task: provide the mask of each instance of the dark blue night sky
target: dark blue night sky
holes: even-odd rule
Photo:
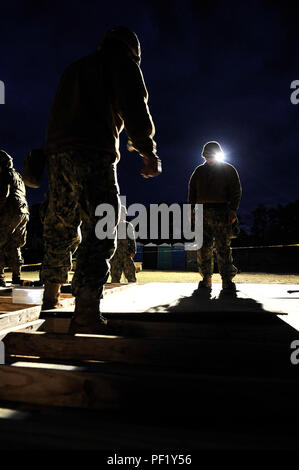
[[[240,210],[244,217],[260,203],[270,206],[291,202],[298,198],[298,141],[299,107],[290,103],[291,81],[299,80],[298,19],[299,7],[295,11],[289,2],[267,1],[234,2],[223,0],[202,3],[190,0],[138,1],[116,0],[112,1],[13,1],[1,3],[0,78],[6,85],[6,105],[0,105],[1,135],[0,146],[14,157],[16,169],[20,170],[25,153],[29,150],[43,145],[45,129],[51,103],[59,77],[69,63],[93,51],[105,31],[112,26],[122,24],[134,30],[139,37],[142,49],[142,69],[150,96],[149,105],[155,123],[158,153],[163,163],[163,174],[157,178],[145,180],[139,175],[141,160],[137,153],[126,152],[126,134],[122,136],[122,157],[119,166],[119,181],[122,194],[127,196],[128,203],[182,202],[186,202],[188,180],[195,166],[202,162],[200,155],[203,144],[208,140],[219,140],[227,154],[227,160],[238,169],[244,190]],[[45,183],[40,190],[28,190],[29,203],[41,202],[46,189]]]

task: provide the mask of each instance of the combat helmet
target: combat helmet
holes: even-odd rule
[[[4,169],[8,169],[13,168],[13,161],[12,157],[3,150],[0,150],[0,167],[2,167]]]
[[[216,141],[211,141],[209,142],[208,142],[204,145],[202,153],[202,156],[206,158],[213,158],[217,153],[222,152],[223,152],[221,147],[219,143]]]
[[[103,46],[107,44],[112,41],[117,41],[124,45],[137,64],[140,65],[141,61],[141,52],[140,43],[138,38],[136,34],[128,28],[123,26],[117,26],[112,28],[106,32],[98,47],[98,50],[101,50]]]

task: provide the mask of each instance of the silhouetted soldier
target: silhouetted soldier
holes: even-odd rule
[[[29,210],[26,199],[26,193],[25,186],[21,177],[17,171],[13,167],[13,159],[4,151],[0,149],[0,286],[5,287],[4,267],[7,265],[12,268],[12,283],[16,284],[20,284],[21,265],[24,263],[21,252],[21,247],[25,245],[26,241],[26,228],[29,217]]]
[[[99,301],[102,295],[103,287],[109,276],[109,260],[113,255],[115,248],[115,240],[107,238],[102,241],[95,236],[95,227],[98,219],[95,215],[95,208],[102,203],[108,203],[115,208],[114,234],[118,220],[120,204],[116,170],[116,165],[120,157],[119,150],[119,134],[125,126],[133,148],[143,157],[145,168],[141,171],[144,177],[157,176],[161,170],[160,161],[156,154],[156,145],[153,139],[155,129],[147,106],[148,96],[140,67],[140,46],[137,36],[127,28],[116,27],[106,33],[100,43],[96,52],[79,60],[67,67],[60,80],[53,103],[47,129],[45,150],[48,156],[49,186],[49,202],[44,222],[45,253],[41,276],[45,286],[44,303],[43,308],[54,308],[59,305],[59,294],[61,284],[66,282],[71,264],[71,248],[75,245],[78,238],[77,230],[81,222],[82,241],[77,252],[77,263],[72,285],[72,292],[76,298],[75,315],[69,332],[82,331],[92,331],[100,324]]]
[[[203,243],[202,248],[198,250],[198,266],[203,279],[199,284],[198,288],[211,288],[212,283],[213,265],[213,250],[215,245],[219,271],[222,278],[222,289],[235,290],[235,285],[232,281],[232,279],[238,271],[233,262],[230,244],[232,236],[232,224],[237,220],[237,216],[236,212],[239,206],[241,194],[241,187],[239,177],[235,168],[231,165],[219,159],[223,153],[219,143],[214,141],[206,143],[203,149],[202,155],[206,160],[204,164],[198,166],[193,173],[190,179],[189,186],[189,203],[193,205],[196,204],[203,204]]]
[[[136,245],[134,229],[133,225],[125,220],[127,212],[125,206],[121,206],[121,218],[117,230],[118,235],[117,242],[117,248],[111,260],[111,283],[119,283],[123,272],[129,283],[136,282],[136,270],[133,259],[136,252]],[[124,238],[125,233],[126,237]]]

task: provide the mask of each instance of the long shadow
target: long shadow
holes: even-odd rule
[[[284,336],[288,333],[288,337],[296,339],[297,331],[277,316],[287,315],[287,313],[275,312],[265,310],[261,303],[252,298],[246,298],[238,297],[238,292],[227,294],[222,291],[216,296],[210,292],[205,290],[200,291],[196,290],[189,296],[181,296],[177,301],[165,304],[156,305],[143,312],[138,312],[114,313],[110,312],[104,314],[108,319],[112,319],[147,321],[166,321],[202,324],[207,323],[216,325],[223,324],[227,325],[232,324],[239,325],[243,328],[247,325],[253,325],[260,326],[265,325],[272,326],[276,326],[283,330]]]
[[[287,313],[275,312],[265,310],[261,303],[252,298],[246,298],[238,297],[238,292],[228,293],[221,291],[218,296],[213,295],[209,290],[196,290],[189,296],[182,296],[175,302],[168,304],[157,305],[147,310],[143,315],[147,314],[149,320],[149,315],[154,318],[154,315],[162,314],[166,317],[172,318],[177,321],[182,320],[202,323],[203,322],[228,323],[230,322],[244,324],[248,323],[269,324],[275,324],[283,326],[288,329],[294,335],[295,330],[291,327],[283,322],[277,315],[287,315]]]
[[[200,370],[208,374],[221,374],[225,376],[246,376],[298,378],[298,371],[291,361],[291,342],[299,338],[297,330],[292,327],[278,317],[285,314],[265,310],[262,304],[254,299],[238,297],[238,292],[228,294],[223,291],[217,296],[206,290],[195,290],[192,295],[180,297],[175,303],[160,305],[150,309],[147,314],[158,315],[166,320],[193,325],[194,333],[198,330],[198,347],[202,353],[201,357],[205,357],[204,362],[200,364]],[[216,355],[213,355],[212,349],[216,351]]]

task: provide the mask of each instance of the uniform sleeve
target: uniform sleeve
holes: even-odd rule
[[[120,64],[120,68],[116,72],[116,91],[118,112],[124,122],[125,128],[134,148],[141,154],[156,155],[156,144],[153,139],[155,132],[154,124],[148,108],[148,94],[140,67],[132,60],[127,60]]]
[[[188,202],[193,205],[196,204],[196,198],[197,194],[196,187],[196,172],[194,171],[190,178],[188,192]]]
[[[230,175],[229,194],[229,198],[228,198],[230,206],[231,209],[236,211],[238,210],[241,197],[242,191],[241,185],[238,173],[235,168],[234,169],[233,167]]]
[[[0,209],[3,207],[9,195],[10,191],[10,185],[6,179],[2,178],[0,178]]]

